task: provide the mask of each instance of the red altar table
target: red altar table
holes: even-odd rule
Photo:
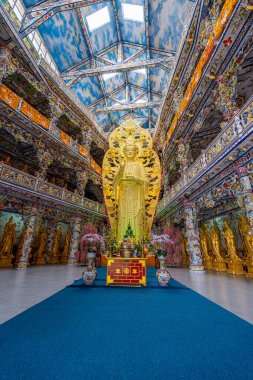
[[[107,272],[106,285],[137,286],[141,286],[142,285],[146,286],[146,259],[142,258],[124,258],[107,258]]]

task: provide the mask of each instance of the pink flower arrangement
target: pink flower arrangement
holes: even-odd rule
[[[97,252],[99,252],[104,244],[104,240],[102,236],[96,233],[88,233],[84,235],[83,236],[80,241],[81,256],[80,259],[83,260],[85,259],[88,251],[90,250],[94,250]]]
[[[167,227],[164,229],[164,233],[169,237],[172,242],[172,243],[169,247],[168,245],[167,254],[167,260],[170,266],[181,266],[182,262],[182,239],[181,232],[173,226],[169,226],[171,227]]]

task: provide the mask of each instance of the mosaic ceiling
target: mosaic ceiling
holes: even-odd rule
[[[67,4],[72,3],[73,7],[62,8],[47,15],[44,21],[40,22],[37,29],[41,36],[56,65],[60,75],[78,98],[95,113],[98,122],[105,132],[109,133],[131,115],[141,126],[152,131],[155,127],[163,97],[175,63],[175,57],[180,44],[185,24],[193,11],[192,2],[188,0],[124,0],[102,1],[82,1],[87,6],[82,6],[80,1],[61,1],[57,2]],[[58,3],[51,1],[23,0],[28,12],[33,7]]]

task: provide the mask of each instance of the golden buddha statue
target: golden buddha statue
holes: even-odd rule
[[[247,277],[253,278],[253,233],[251,229],[250,224],[247,218],[247,217],[243,216],[243,215],[239,217],[241,218],[239,225],[238,225],[241,236],[243,243],[244,250],[246,258],[246,264],[248,271],[246,274]]]
[[[226,271],[227,269],[225,259],[222,255],[221,250],[222,252],[222,248],[220,231],[216,222],[214,222],[212,227],[211,228],[211,238],[213,253],[214,258],[213,259],[213,269],[219,271]]]
[[[45,253],[47,241],[47,231],[44,227],[40,233],[38,241],[38,249],[35,261],[35,264],[40,265],[45,264]]]
[[[16,235],[16,233],[15,229],[16,225],[13,221],[13,217],[10,217],[4,228],[3,237],[0,246],[0,267],[8,267],[12,266],[11,261],[12,263],[13,253],[13,247]]]
[[[199,231],[200,239],[201,250],[203,258],[204,267],[209,270],[213,269],[212,268],[212,258],[209,256],[208,243],[207,237],[205,231],[202,227],[199,227]]]
[[[49,259],[49,263],[51,264],[55,264],[59,262],[59,258],[60,248],[61,243],[62,231],[61,227],[58,229],[57,229],[54,240],[53,245],[52,251]]]
[[[69,227],[66,232],[65,242],[64,245],[64,249],[61,255],[60,262],[61,263],[67,263],[69,254],[70,243],[71,239],[70,230]]]
[[[145,198],[147,194],[148,180],[145,170],[141,162],[136,161],[136,158],[138,149],[133,138],[129,137],[126,142],[124,149],[123,147],[124,159],[120,162],[120,166],[114,178],[114,196],[116,200],[118,213],[117,228],[117,238],[118,242],[122,242],[129,223],[133,231],[135,238],[138,240],[142,238],[146,235]]]
[[[230,225],[227,219],[225,219],[224,222],[223,230],[223,234],[226,246],[227,252],[228,273],[236,274],[237,275],[244,274],[242,263],[243,263],[241,259],[239,258],[237,254],[236,243],[236,239],[235,234]]]
[[[121,126],[115,129],[109,137],[109,149],[106,153],[103,162],[103,187],[105,202],[111,226],[118,245],[122,243],[129,224],[133,232],[134,237],[137,242],[151,236],[151,229],[161,186],[161,175],[160,162],[156,153],[152,148],[152,139],[149,132],[140,127],[131,118]]]

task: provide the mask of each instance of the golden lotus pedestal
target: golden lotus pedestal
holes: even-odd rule
[[[49,264],[58,264],[59,262],[59,256],[51,256],[49,259]]]
[[[246,263],[248,271],[246,274],[246,277],[249,278],[253,278],[253,259],[248,259],[250,260],[246,260]]]
[[[228,273],[235,275],[244,275],[245,273],[243,269],[243,266],[241,261],[236,259],[229,259],[227,260],[228,266],[227,274]]]
[[[0,257],[0,268],[9,268],[13,266],[12,264],[12,260],[14,256],[4,256]]]
[[[146,286],[146,258],[129,258],[117,257],[115,258],[107,258],[107,270],[106,285],[127,286]]]
[[[46,259],[45,256],[37,256],[37,257],[34,264],[37,265],[44,265],[46,263]]]

